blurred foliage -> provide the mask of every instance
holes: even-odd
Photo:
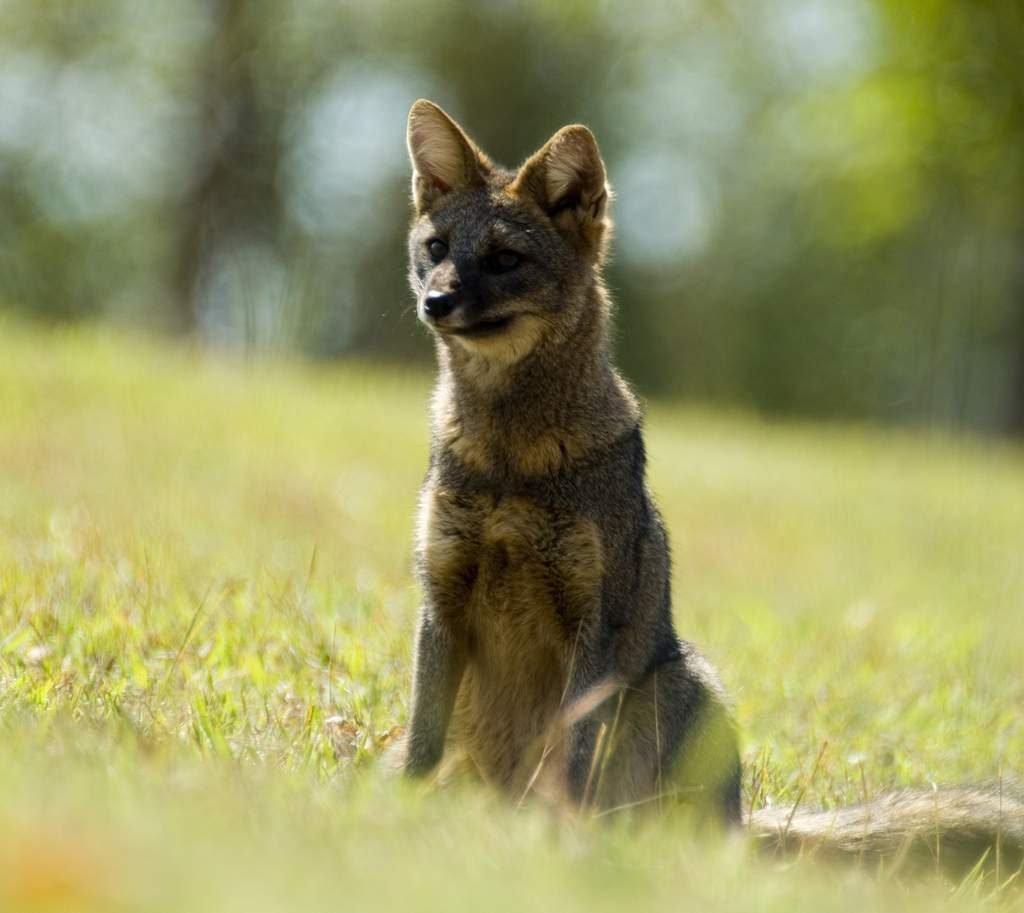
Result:
[[[428,359],[429,347],[413,318],[403,272],[408,176],[403,125],[410,101],[426,95],[446,106],[502,162],[520,160],[563,123],[585,120],[599,136],[617,192],[618,252],[609,277],[620,305],[620,358],[644,392],[731,403],[771,413],[858,417],[1024,432],[1024,7],[1016,0],[659,0],[637,4],[487,0],[271,3],[267,0],[188,0],[155,6],[120,0],[6,0],[0,4],[0,305],[55,320],[100,316],[248,348]]]

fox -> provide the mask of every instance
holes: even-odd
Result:
[[[677,809],[726,829],[744,828],[764,847],[807,850],[842,856],[958,859],[968,868],[989,850],[1008,867],[1024,862],[1024,798],[1008,784],[900,791],[839,810],[743,808],[740,739],[734,714],[718,673],[695,645],[678,637],[673,619],[669,538],[647,483],[642,411],[637,397],[614,365],[611,334],[613,305],[603,277],[612,231],[610,185],[594,134],[584,125],[564,126],[514,171],[496,165],[441,107],[419,99],[408,115],[407,142],[412,169],[412,221],[408,239],[409,278],[418,317],[433,338],[439,372],[430,404],[431,440],[415,535],[415,569],[423,596],[415,631],[410,715],[399,764],[409,778],[437,777],[449,759],[520,803],[533,792],[599,814],[650,807]]]

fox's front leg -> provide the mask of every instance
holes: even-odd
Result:
[[[447,623],[437,617],[431,606],[425,605],[421,611],[416,635],[412,711],[407,740],[404,772],[411,776],[423,776],[433,770],[440,761],[443,754],[446,736],[456,696],[465,666],[465,653],[459,638]]]
[[[591,715],[572,726],[569,737],[567,781],[569,797],[574,804],[580,806],[586,805],[593,797],[593,788],[588,789],[595,760],[594,755],[601,723]]]
[[[582,715],[570,725],[567,737],[567,786],[569,798],[578,805],[583,805],[594,799],[591,775],[595,765],[595,753],[605,707],[616,690],[611,674],[611,656],[596,644],[597,637],[581,637],[577,641],[566,690],[566,712],[571,716]]]

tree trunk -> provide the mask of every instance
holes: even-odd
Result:
[[[193,333],[198,327],[198,292],[203,269],[216,252],[253,235],[276,246],[280,208],[275,182],[278,153],[277,125],[259,96],[255,79],[259,39],[247,14],[245,0],[208,0],[213,27],[199,67],[200,79],[196,92],[202,108],[195,148],[193,177],[179,207],[177,253],[173,283],[175,302],[172,328],[183,333]]]
[[[1019,271],[1016,293],[1016,318],[1010,331],[1014,334],[1013,345],[1012,384],[1011,388],[1007,428],[1009,434],[1024,438],[1024,258],[1022,258],[1022,267]]]

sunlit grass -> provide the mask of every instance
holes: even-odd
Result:
[[[364,366],[253,364],[94,330],[42,333],[4,322],[0,326],[0,785],[0,909],[125,910],[398,909],[663,909],[697,905],[725,909],[966,909],[991,903],[992,884],[903,886],[878,874],[759,862],[734,842],[700,841],[668,823],[599,827],[532,808],[518,813],[481,791],[422,792],[380,777],[374,761],[405,717],[411,623],[417,599],[409,568],[412,517],[426,459],[428,375]],[[655,405],[647,423],[653,483],[673,536],[678,627],[716,660],[736,701],[748,762],[747,801],[834,803],[894,785],[958,781],[1024,769],[1024,453],[1007,445],[865,429],[765,425],[748,419]],[[1003,892],[998,903],[1020,907],[1020,893]]]

